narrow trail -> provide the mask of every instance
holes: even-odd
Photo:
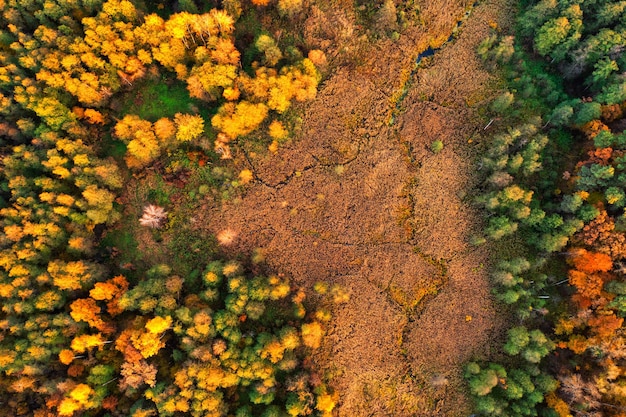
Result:
[[[350,301],[337,307],[330,326],[323,355],[316,359],[341,395],[338,416],[465,416],[470,414],[459,365],[482,352],[501,327],[489,293],[486,271],[488,252],[468,246],[468,237],[480,227],[478,215],[466,200],[476,180],[472,165],[474,149],[468,139],[483,121],[467,99],[482,101],[493,80],[483,69],[474,52],[477,44],[489,33],[489,22],[503,20],[507,12],[503,0],[480,1],[455,38],[429,59],[429,63],[412,72],[416,57],[406,56],[406,50],[425,50],[424,40],[443,30],[448,34],[457,27],[458,18],[467,14],[468,4],[453,0],[435,8],[425,3],[422,8],[423,20],[434,26],[408,29],[396,43],[384,39],[372,47],[371,61],[354,69],[340,68],[323,84],[316,99],[306,107],[302,131],[293,143],[280,149],[277,155],[244,155],[240,168],[253,169],[255,180],[242,198],[224,203],[220,210],[207,210],[197,222],[215,233],[228,229],[237,234],[232,253],[263,247],[270,267],[291,277],[294,284],[310,288],[317,280],[340,284],[351,292]],[[443,140],[445,147],[437,156],[428,149],[433,140]],[[442,6],[450,15],[441,16]]]

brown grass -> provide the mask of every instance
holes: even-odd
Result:
[[[328,52],[332,73],[321,87],[317,99],[305,106],[302,126],[296,138],[275,154],[259,152],[235,158],[236,172],[250,168],[258,180],[249,185],[243,197],[223,202],[219,208],[207,200],[208,209],[194,214],[194,224],[218,236],[224,252],[251,252],[255,248],[262,248],[270,268],[290,276],[294,284],[310,289],[317,280],[341,285],[351,293],[350,301],[335,307],[322,353],[315,358],[341,396],[336,416],[352,417],[467,416],[470,410],[461,374],[461,364],[485,352],[502,325],[490,296],[486,271],[490,254],[488,248],[470,247],[467,239],[480,228],[480,215],[466,198],[478,181],[473,163],[478,135],[485,122],[479,115],[478,106],[491,95],[496,80],[483,69],[474,52],[477,44],[488,34],[490,21],[505,24],[512,7],[503,0],[489,0],[477,6],[458,39],[438,52],[428,67],[420,69],[411,81],[409,76],[416,53],[446,38],[468,5],[467,0],[446,0],[435,2],[420,2],[422,23],[407,29],[396,43],[386,38],[370,45],[355,36],[355,18],[349,1],[339,8],[322,2],[303,23],[307,42]],[[128,187],[129,212],[138,212],[145,199],[145,190]],[[387,123],[406,81],[413,83],[394,125]],[[140,249],[150,252],[151,238],[145,233],[138,238]],[[444,150],[435,155],[428,149],[434,140],[443,140]],[[152,250],[155,260],[164,255]]]

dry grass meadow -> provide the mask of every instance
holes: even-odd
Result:
[[[476,5],[457,38],[443,47],[412,75],[416,55],[431,45],[439,46],[450,34],[471,3],[463,0],[417,1],[421,16],[394,41],[384,36],[373,42],[358,36],[352,2],[325,4],[320,1],[302,27],[310,45],[327,50],[329,70],[315,100],[301,107],[301,126],[294,138],[275,153],[241,149],[234,161],[234,172],[249,168],[255,176],[242,195],[216,204],[208,199],[200,212],[194,213],[190,223],[199,233],[227,233],[232,243],[223,249],[234,254],[262,247],[270,269],[283,272],[296,285],[310,290],[318,280],[341,285],[351,294],[348,302],[335,306],[322,352],[313,359],[339,394],[338,417],[468,416],[471,412],[462,377],[462,364],[473,358],[486,356],[503,323],[490,295],[488,282],[489,248],[469,245],[469,238],[481,228],[481,214],[472,206],[472,191],[480,178],[474,164],[486,121],[480,109],[496,93],[498,80],[484,69],[474,50],[494,25],[506,26],[514,6],[503,0],[485,0]],[[442,140],[444,150],[435,154],[429,149],[432,141]],[[138,236],[144,252],[150,253],[150,236]],[[129,202],[137,189],[130,186],[125,199]],[[399,103],[403,90],[409,91]]]

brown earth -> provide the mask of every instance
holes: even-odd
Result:
[[[479,116],[480,105],[492,95],[496,80],[484,70],[474,51],[478,43],[489,33],[489,22],[504,24],[511,7],[502,0],[481,1],[464,25],[460,37],[437,52],[429,65],[418,70],[392,126],[388,124],[402,80],[407,80],[417,52],[449,34],[468,4],[455,0],[448,0],[445,4],[422,1],[422,20],[428,24],[407,29],[397,42],[379,40],[366,52],[370,59],[360,66],[339,66],[324,82],[316,99],[304,109],[302,129],[294,140],[275,155],[250,153],[236,161],[239,169],[250,168],[256,177],[241,199],[224,202],[220,209],[208,210],[195,218],[214,234],[227,229],[237,234],[232,253],[263,247],[270,267],[291,277],[294,284],[309,288],[317,281],[336,283],[349,290],[352,298],[334,309],[323,354],[316,359],[332,378],[332,384],[339,393],[338,416],[462,416],[470,413],[459,365],[473,358],[484,356],[502,326],[489,293],[486,266],[489,262],[489,248],[469,246],[468,238],[480,228],[480,214],[471,206],[471,191],[478,181],[473,163],[485,120]],[[428,149],[434,140],[442,140],[445,148],[436,155]]]

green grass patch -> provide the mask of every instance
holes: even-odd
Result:
[[[147,198],[150,203],[154,203],[160,206],[165,206],[170,204],[171,188],[165,182],[162,177],[158,176],[156,178],[156,183],[153,187],[148,190],[147,194]]]
[[[150,82],[139,88],[135,94],[136,100],[128,101],[130,105],[122,112],[125,114],[136,114],[143,119],[149,120],[153,122],[163,117],[172,117],[177,113],[184,113],[190,111],[190,107],[193,103],[184,83],[176,81],[171,83],[161,79],[160,83]]]
[[[105,143],[105,147],[104,151],[105,155],[110,156],[114,158],[119,160],[123,159],[126,154],[127,148],[123,142],[118,140],[111,139]]]
[[[199,113],[205,120],[205,124],[210,130],[210,119],[217,112],[218,104],[207,103],[190,97],[185,83],[177,80],[166,77],[162,77],[158,82],[154,80],[148,80],[138,87],[124,99],[124,105],[121,111],[121,115],[131,114],[135,114],[144,119],[153,122],[163,117],[173,118],[176,113]]]
[[[188,225],[188,219],[184,220],[182,217],[173,222],[171,227],[168,232],[172,234],[171,239],[168,244],[168,248],[172,256],[171,266],[175,272],[182,276],[188,277],[199,274],[199,267],[206,264],[209,260],[214,258],[217,250],[217,242],[213,236],[192,229],[184,224],[185,220]]]
[[[100,242],[100,247],[102,250],[111,251],[111,254],[115,254],[119,264],[132,263],[142,258],[141,252],[138,249],[138,244],[133,233],[129,228],[124,227],[122,228],[109,230]]]

